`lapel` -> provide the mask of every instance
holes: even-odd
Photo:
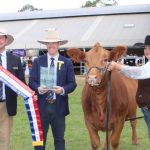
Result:
[[[7,52],[6,51],[7,63],[7,70],[10,71],[11,71],[11,61],[13,61],[10,54]]]
[[[48,67],[47,54],[43,56],[40,63],[40,66],[47,67]]]
[[[59,78],[62,76],[62,72],[63,71],[59,70],[59,64],[57,64],[57,83],[61,82],[58,80],[62,78]],[[63,57],[60,55],[59,56],[58,61],[64,61]]]

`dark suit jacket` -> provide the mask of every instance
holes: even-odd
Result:
[[[65,62],[62,65],[60,70],[57,66],[57,86],[61,86],[64,88],[65,92],[65,94],[63,95],[56,94],[56,105],[57,113],[61,116],[67,116],[65,115],[69,114],[68,97],[68,93],[71,93],[76,87],[75,76],[74,72],[73,65],[70,59],[67,58],[60,55],[59,56],[58,60]],[[40,85],[40,67],[47,67],[48,65],[47,59],[47,55],[44,55],[40,57],[36,59],[35,59],[33,64],[29,81],[29,85],[38,95],[38,104],[40,111],[44,111],[45,109],[44,104],[45,106],[45,102],[46,94],[38,94],[38,88]]]
[[[19,79],[25,83],[24,73],[21,65],[21,61],[20,58],[8,52],[6,52],[7,62],[7,70],[9,71]],[[17,94],[6,85],[5,87],[6,101],[7,110],[9,115],[12,116],[16,115],[17,111]]]

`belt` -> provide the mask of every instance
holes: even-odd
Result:
[[[45,101],[49,104],[53,104],[57,101],[54,99],[49,99]]]
[[[7,99],[0,99],[0,103],[3,102],[7,101],[5,100]]]

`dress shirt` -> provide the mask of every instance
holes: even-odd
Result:
[[[6,50],[1,53],[2,65],[6,70],[7,68],[7,63]],[[6,99],[5,88],[5,84],[3,82],[3,99]]]
[[[55,74],[54,78],[54,82],[56,86],[57,84],[57,67],[59,54],[57,54],[54,58],[53,56],[54,60],[54,73],[55,71],[54,75]],[[47,59],[48,65],[48,70],[50,70],[51,58],[53,57],[48,54],[50,53],[47,53],[48,58],[47,56],[48,61]],[[56,95],[54,92],[54,99],[56,99]]]
[[[128,77],[135,79],[145,79],[150,78],[150,61],[147,62],[147,63],[142,66],[131,66],[133,67],[127,66],[123,66],[121,70],[121,73]]]

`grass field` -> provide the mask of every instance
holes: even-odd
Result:
[[[71,114],[66,117],[66,132],[65,136],[66,142],[66,149],[69,150],[91,150],[90,145],[90,143],[88,133],[84,123],[83,114],[81,106],[81,93],[83,85],[83,78],[78,78],[80,79],[77,79],[78,86],[74,92],[69,95],[70,99],[69,98],[70,109],[70,113]],[[23,99],[19,97],[18,102],[18,113],[16,117],[14,117],[13,134],[12,132],[10,150],[31,150],[33,149],[32,145],[31,134],[28,120],[24,105]],[[130,126],[129,121],[126,122],[121,136],[120,143],[120,150],[148,150],[150,149],[150,145],[147,134],[147,129],[145,123],[143,119],[139,119],[137,124],[137,128],[138,136],[140,144],[136,146],[131,144],[131,130]],[[47,143],[47,149],[45,150],[54,150],[53,143],[53,139],[50,131],[49,133]],[[104,135],[105,134],[100,132],[99,134],[101,138],[101,143],[103,143]],[[138,111],[138,115],[136,116],[142,116],[142,114],[139,109]]]

